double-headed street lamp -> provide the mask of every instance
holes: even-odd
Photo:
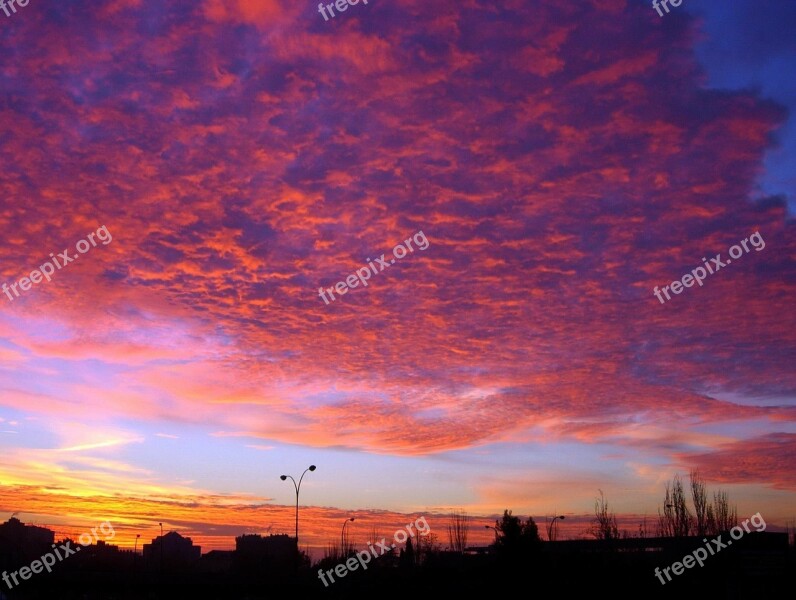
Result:
[[[295,528],[296,546],[298,550],[298,524],[299,502],[299,498],[300,486],[304,476],[307,471],[316,471],[316,465],[311,465],[304,471],[297,484],[293,477],[289,475],[281,475],[280,479],[284,481],[289,478],[293,482],[296,493],[296,509]]]
[[[560,515],[562,516],[558,516],[554,517],[549,526],[548,531],[548,541],[552,541],[551,535],[552,533],[552,528],[557,518],[558,519],[564,520],[566,516]]]

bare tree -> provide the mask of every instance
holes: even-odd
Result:
[[[646,513],[643,519],[639,524],[638,531],[638,538],[645,539],[648,537],[648,529],[647,518]]]
[[[452,511],[449,516],[448,533],[449,542],[451,550],[456,552],[463,553],[467,546],[470,522],[470,518],[465,511]]]
[[[687,537],[693,529],[693,518],[688,508],[683,484],[679,474],[676,474],[671,483],[666,483],[663,513],[659,508],[659,535],[670,537]]]
[[[694,518],[691,513],[688,507],[684,487],[679,475],[675,475],[672,484],[672,493],[671,500],[673,505],[674,515],[674,526],[675,536],[680,537],[686,537],[690,535],[693,529]]]
[[[606,540],[619,539],[619,534],[615,513],[609,512],[607,502],[604,497],[602,490],[598,490],[601,496],[595,500],[595,518],[593,519],[592,532],[596,539]]]
[[[692,498],[695,514],[695,534],[699,536],[703,536],[710,533],[714,524],[710,522],[714,516],[708,498],[706,485],[704,480],[700,475],[698,469],[692,469],[689,475]]]
[[[717,533],[728,530],[737,525],[738,519],[736,506],[730,506],[728,494],[726,491],[720,491],[714,495],[715,531],[712,533]]]
[[[440,546],[437,534],[433,533],[428,533],[428,534],[418,536],[414,538],[415,546],[415,551],[416,561],[418,565],[423,564],[432,555],[440,551]]]
[[[695,514],[690,512],[686,502],[684,487],[679,475],[675,475],[672,481],[666,483],[666,487],[663,510],[659,509],[659,535],[673,537],[713,535],[730,529],[737,524],[737,507],[730,504],[727,492],[721,491],[713,494],[713,501],[709,502],[706,482],[697,469],[692,469],[689,474],[691,495]]]

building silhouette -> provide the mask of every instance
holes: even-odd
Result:
[[[283,572],[294,565],[297,554],[295,538],[284,534],[264,536],[257,534],[244,534],[235,538],[236,544],[234,565],[235,571],[241,574],[258,574]]]
[[[12,517],[0,526],[0,567],[6,568],[29,563],[51,550],[51,546],[54,542],[54,532],[46,528],[24,524],[19,519]]]
[[[188,569],[196,565],[201,555],[201,547],[194,545],[191,539],[184,537],[177,532],[171,531],[164,535],[154,538],[152,542],[143,546],[143,561],[148,569],[156,570],[161,569],[171,571]]]
[[[234,551],[226,550],[213,550],[202,555],[199,564],[199,570],[204,573],[216,574],[228,574],[232,569],[235,553]]]

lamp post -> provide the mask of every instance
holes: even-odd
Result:
[[[284,481],[289,478],[293,482],[296,493],[296,508],[295,527],[296,547],[298,551],[298,524],[299,502],[299,498],[300,486],[304,476],[307,471],[316,471],[316,465],[310,465],[302,474],[299,480],[298,485],[292,476],[288,475],[281,475],[280,479]]]
[[[140,534],[136,534],[134,549],[134,571],[137,564],[137,547],[138,541],[140,537]]]
[[[497,544],[499,531],[496,527],[488,525],[485,525],[485,528],[492,529],[495,531],[495,544]]]
[[[161,572],[163,569],[163,548],[164,544],[163,531],[163,526],[162,522],[159,523],[160,527],[160,554],[161,562],[160,560],[161,566]]]
[[[557,518],[558,519],[564,520],[566,516],[560,515],[562,516],[558,516],[554,517],[549,526],[548,531],[548,541],[552,541],[551,535],[552,533],[552,528]]]
[[[344,556],[345,554],[345,541],[344,543],[345,535],[345,529],[348,522],[352,522],[355,521],[355,517],[350,517],[345,520],[342,527],[341,536],[341,552]]]

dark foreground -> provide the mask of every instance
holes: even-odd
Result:
[[[700,541],[693,538],[668,543],[666,548],[615,546],[581,542],[555,542],[523,555],[433,553],[419,565],[394,557],[385,557],[370,564],[367,570],[357,569],[325,587],[318,576],[318,566],[269,568],[265,565],[250,566],[245,571],[208,573],[194,568],[171,573],[156,573],[144,569],[115,572],[86,565],[79,570],[37,574],[11,591],[3,583],[0,598],[31,600],[58,598],[67,600],[180,599],[184,598],[269,599],[285,595],[319,598],[406,598],[449,597],[457,594],[489,598],[519,594],[526,595],[584,596],[598,592],[617,598],[695,598],[704,599],[783,598],[794,597],[796,561],[785,534],[772,533],[748,538],[704,560],[704,567],[696,564],[677,575],[670,571],[672,580],[662,584],[654,569],[669,567],[699,547]]]

